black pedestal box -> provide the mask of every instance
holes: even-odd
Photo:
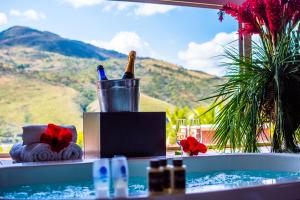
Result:
[[[123,155],[129,157],[139,157],[162,156],[166,156],[166,116],[165,112],[113,112],[109,113],[100,113],[100,157],[112,157],[115,155]]]

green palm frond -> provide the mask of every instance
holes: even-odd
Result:
[[[215,106],[224,104],[216,120],[216,132],[214,139],[220,149],[224,149],[229,145],[233,151],[240,150],[246,152],[255,152],[259,151],[257,141],[258,136],[263,130],[265,123],[273,123],[275,127],[273,144],[273,148],[279,150],[284,146],[288,149],[293,149],[293,142],[283,141],[287,133],[288,125],[292,123],[292,132],[296,130],[300,123],[300,117],[292,122],[284,120],[284,118],[293,117],[291,113],[299,112],[298,107],[293,111],[289,104],[294,101],[288,101],[291,96],[290,85],[295,86],[294,92],[298,92],[300,88],[299,79],[300,81],[299,54],[299,33],[293,31],[293,34],[282,36],[275,48],[265,40],[258,42],[252,42],[252,52],[251,59],[247,59],[240,56],[238,49],[231,46],[225,48],[225,53],[224,57],[230,61],[222,64],[227,67],[227,73],[226,77],[228,81],[219,87],[215,96],[209,98],[216,98]],[[300,100],[300,89],[296,96]],[[291,139],[295,141],[295,133]],[[288,110],[289,114],[286,114]]]

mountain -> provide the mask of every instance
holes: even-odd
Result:
[[[100,63],[104,65],[109,79],[117,79],[121,77],[123,73],[124,67],[127,63],[127,59],[111,58],[104,61],[100,61],[96,59],[90,59],[65,56],[57,53],[53,53],[23,46],[15,46],[13,47],[0,48],[0,73],[20,74],[21,73],[29,77],[35,78],[55,84],[62,84],[78,91],[82,94],[88,90],[94,90],[97,78],[96,66]],[[136,77],[141,79],[140,88],[141,92],[151,97],[165,101],[176,106],[188,106],[193,107],[200,104],[196,101],[212,94],[216,90],[215,86],[221,84],[224,80],[221,78],[204,73],[185,69],[179,66],[164,61],[148,58],[138,58],[136,61]],[[209,104],[211,101],[200,102],[205,105]]]
[[[17,26],[6,30],[0,33],[0,144],[1,142],[1,135],[10,133],[18,130],[23,123],[46,123],[50,122],[62,124],[73,123],[80,129],[82,125],[82,112],[99,110],[97,95],[95,87],[97,79],[96,66],[100,63],[104,65],[107,74],[110,79],[117,79],[121,77],[128,58],[120,53],[103,49],[78,41],[65,39],[53,33]],[[141,111],[162,111],[174,108],[174,106],[186,106],[193,107],[201,105],[208,106],[212,101],[200,102],[196,101],[214,93],[216,85],[223,83],[225,79],[197,71],[188,70],[175,64],[151,58],[136,58],[136,77],[140,78],[141,104]],[[62,40],[69,44],[65,48],[61,47],[58,51],[53,51],[54,47],[60,46]],[[91,49],[95,49],[94,54],[89,54]],[[93,57],[95,52],[100,53]],[[71,56],[69,52],[73,52]]]
[[[124,58],[127,56],[120,53],[112,50],[108,50],[100,48],[94,46],[80,41],[63,38],[56,34],[46,31],[41,31],[26,27],[20,26],[14,26],[0,33],[0,45],[2,48],[6,46],[20,46],[31,47],[36,48],[43,51],[53,52],[61,54],[61,55],[78,57],[83,58],[94,58],[100,60],[105,60],[109,58]]]

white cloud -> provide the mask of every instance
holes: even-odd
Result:
[[[121,11],[127,9],[132,8],[133,10],[132,14],[140,16],[149,16],[157,14],[161,14],[166,13],[176,8],[175,6],[165,5],[152,4],[144,3],[121,2],[112,1],[98,0],[97,0],[63,0],[61,1],[69,4],[76,8],[92,6],[100,5],[102,6],[104,11]]]
[[[215,37],[211,40],[200,44],[193,42],[189,42],[187,49],[178,52],[178,58],[183,61],[187,68],[192,69],[204,71],[208,73],[221,76],[225,74],[225,69],[222,67],[220,67],[220,63],[225,61],[224,58],[216,57],[224,54],[224,46],[238,39],[238,35],[236,32],[230,33],[226,33],[222,32],[215,35]],[[238,45],[237,41],[236,44],[232,43],[231,45]]]
[[[141,39],[141,38],[138,34],[134,32],[129,32],[123,31],[118,33],[109,41],[101,41],[93,40],[88,42],[96,46],[107,49],[115,50],[122,53],[126,54],[131,50],[135,50],[137,51],[139,55],[137,56],[149,56],[153,57],[154,53],[150,47],[149,43]]]
[[[108,12],[111,11],[116,10],[121,11],[129,8],[135,6],[135,4],[130,2],[115,2],[112,1],[105,3],[103,10]]]
[[[76,8],[83,7],[98,5],[104,3],[104,0],[62,0],[67,3],[68,3],[74,7]]]
[[[36,20],[45,19],[46,17],[45,13],[39,12],[33,9],[29,9],[24,11],[22,11],[15,9],[11,9],[10,11],[10,15],[16,17],[23,17],[30,20]]]
[[[19,10],[13,9],[10,10],[10,15],[13,16],[21,16],[22,14]]]
[[[6,24],[8,21],[7,17],[5,13],[0,12],[0,26]]]
[[[30,10],[27,10],[23,13],[25,17],[29,18],[27,19],[37,20],[46,18],[45,14],[41,13],[39,13],[36,11],[32,9],[28,9]]]
[[[135,3],[127,2],[106,1],[104,0],[62,0],[62,2],[67,3],[76,8],[85,7],[97,6],[101,5],[103,9],[103,11],[115,11],[115,10],[119,11],[124,10],[135,5]]]
[[[150,4],[142,4],[135,8],[134,13],[135,15],[144,16],[148,16],[156,14],[163,14],[175,9],[177,7],[173,6],[166,5]]]

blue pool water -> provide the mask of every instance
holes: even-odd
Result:
[[[289,179],[300,179],[300,172],[295,173],[289,172],[256,171],[250,171],[219,171],[200,173],[191,173],[187,174],[187,192],[190,193],[225,189],[259,185],[272,184]],[[14,187],[0,188],[0,198],[11,199],[74,199],[78,198],[89,199],[95,198],[95,193],[92,181],[85,181],[87,182],[57,184],[53,184],[31,185]],[[130,177],[129,182],[129,192],[130,196],[142,195],[146,195],[147,188],[146,177]]]

